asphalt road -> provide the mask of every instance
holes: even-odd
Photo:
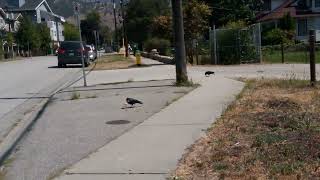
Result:
[[[34,126],[18,146],[15,153],[11,157],[12,161],[6,169],[7,175],[5,179],[12,180],[22,179],[29,180],[43,180],[53,176],[64,168],[80,160],[107,143],[134,127],[162,109],[177,98],[187,93],[191,89],[189,88],[172,86],[174,81],[166,80],[167,81],[137,82],[113,85],[104,85],[94,86],[87,89],[77,89],[78,97],[71,100],[75,93],[73,89],[55,96],[54,99]],[[143,101],[144,105],[140,105],[135,108],[126,108],[124,107],[126,97],[132,97]],[[115,120],[129,121],[128,123],[115,125],[106,123]]]
[[[1,62],[0,65],[0,122],[0,136],[3,136],[11,125],[16,123],[18,119],[8,118],[4,118],[9,114],[18,114],[18,107],[22,106],[27,100],[34,99],[40,99],[44,97],[48,96],[48,92],[57,87],[55,85],[73,74],[78,71],[78,68],[72,68],[60,69],[56,68],[57,61],[55,56],[48,56],[46,57],[35,57],[27,59],[8,62]],[[32,103],[28,103],[28,107],[31,107]],[[27,111],[26,106],[23,111]],[[24,112],[20,112],[21,114],[26,113]]]

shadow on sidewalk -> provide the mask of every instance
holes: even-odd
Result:
[[[50,98],[48,97],[7,97],[1,98],[0,96],[0,100],[18,100],[22,99],[20,100],[27,99],[41,99]]]
[[[106,88],[97,88],[83,89],[79,89],[67,90],[59,92],[60,93],[75,92],[79,92],[84,91],[82,92],[89,91],[95,91],[112,90],[117,90],[132,89],[136,89],[151,88],[168,87],[174,87],[174,85],[156,85],[152,86],[152,85],[150,86],[136,86],[126,87],[122,87]]]

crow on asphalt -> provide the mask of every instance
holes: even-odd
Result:
[[[216,73],[212,71],[206,71],[205,74],[206,77],[210,77],[208,76],[213,75]]]
[[[134,106],[136,104],[144,104],[142,102],[136,99],[130,98],[126,98],[126,101],[129,105]]]

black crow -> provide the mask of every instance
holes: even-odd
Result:
[[[126,98],[126,102],[132,106],[136,104],[144,104],[140,101],[132,98]]]
[[[216,73],[212,71],[206,71],[205,74],[206,77],[211,76],[209,75],[214,75]]]

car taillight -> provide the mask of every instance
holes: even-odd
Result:
[[[64,54],[65,52],[65,50],[61,48],[58,49],[58,54]]]

